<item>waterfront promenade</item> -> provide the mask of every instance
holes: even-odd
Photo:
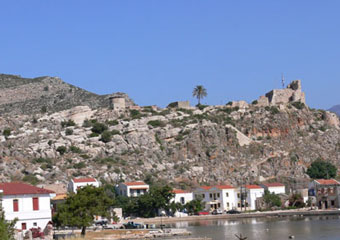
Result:
[[[319,210],[297,209],[293,210],[280,210],[274,211],[256,212],[252,212],[236,214],[231,214],[209,215],[203,215],[199,216],[195,215],[194,216],[178,217],[164,217],[146,218],[142,218],[128,219],[122,220],[122,224],[123,223],[130,221],[147,224],[161,224],[178,222],[183,221],[195,221],[204,220],[227,219],[236,219],[249,218],[270,217],[274,217],[297,216],[319,216],[336,215],[340,215],[340,209],[324,210]]]

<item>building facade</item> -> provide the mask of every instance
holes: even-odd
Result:
[[[117,191],[118,195],[120,195],[130,197],[137,197],[144,194],[148,191],[149,191],[149,185],[143,182],[139,181],[135,182],[130,182],[120,183],[117,187]]]
[[[78,189],[85,186],[90,185],[95,187],[99,187],[100,185],[100,183],[94,178],[74,178],[69,181],[68,187],[68,191],[72,193],[77,193],[77,189]]]
[[[174,198],[171,201],[171,202],[180,203],[183,205],[193,200],[193,193],[188,191],[186,191],[179,189],[173,189],[173,193],[175,194]]]
[[[218,209],[223,211],[227,211],[236,208],[237,204],[236,205],[235,194],[235,188],[229,185],[219,185],[215,186],[203,186],[196,189],[195,188],[194,194],[194,198],[196,199],[200,198],[204,202],[205,210],[209,211],[213,211],[214,209]]]
[[[19,220],[15,224],[16,229],[25,230],[32,228],[39,228],[44,229],[49,221],[51,221],[52,213],[50,199],[55,196],[55,192],[45,189],[36,187],[28,184],[17,182],[12,182],[8,183],[0,183],[0,191],[2,194],[2,205],[5,215],[5,219],[10,221],[16,218]]]
[[[259,185],[264,188],[264,189],[269,191],[270,193],[279,194],[284,194],[286,193],[285,189],[285,185],[281,183],[276,182],[274,183],[264,183]]]
[[[340,191],[339,193],[340,183],[334,179],[318,179],[313,181],[312,181],[309,186],[309,196],[311,197],[315,197],[316,201],[316,205],[317,205],[319,209],[338,208],[340,207],[339,201],[340,201],[339,197]]]

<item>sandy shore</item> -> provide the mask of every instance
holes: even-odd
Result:
[[[299,210],[282,210],[274,211],[260,212],[256,212],[236,214],[232,214],[210,215],[193,216],[181,217],[164,217],[148,218],[144,218],[126,219],[121,222],[124,223],[129,221],[133,221],[138,223],[151,224],[168,223],[172,223],[182,221],[195,221],[204,220],[227,219],[239,219],[246,218],[269,217],[273,217],[296,216],[317,216],[336,215],[340,215],[340,210],[336,209],[330,210],[310,210],[303,209]]]

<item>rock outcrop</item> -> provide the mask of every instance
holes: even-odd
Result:
[[[134,107],[131,100],[129,108],[120,109],[118,114],[108,106],[95,108],[81,104],[52,113],[42,113],[10,115],[0,115],[0,181],[21,180],[47,183],[62,182],[66,183],[69,178],[80,176],[93,176],[114,183],[124,180],[144,180],[165,182],[182,187],[192,187],[202,184],[211,184],[228,182],[236,185],[241,182],[248,183],[280,178],[289,181],[308,178],[305,170],[314,160],[321,158],[334,164],[340,169],[340,137],[339,120],[336,115],[326,111],[310,109],[303,104],[294,104],[298,101],[304,102],[304,95],[301,91],[300,83],[296,82],[283,91],[287,92],[281,100],[277,94],[273,94],[271,100],[262,98],[255,104],[248,104],[242,101],[223,106],[209,106],[202,109],[195,108],[191,109],[173,108],[160,109],[155,107]],[[45,84],[44,79],[33,80],[21,79],[20,85]],[[5,81],[5,88],[16,87]],[[48,89],[52,96],[55,92],[52,87]],[[17,98],[14,102],[22,104],[21,99]],[[273,103],[283,103],[278,106]]]

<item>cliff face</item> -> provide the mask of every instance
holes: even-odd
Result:
[[[313,110],[298,102],[290,102],[263,107],[258,104],[234,103],[223,106],[210,106],[203,109],[160,109],[145,107],[114,111],[108,108],[91,108],[87,106],[80,106],[51,114],[43,113],[0,117],[1,130],[6,136],[0,136],[0,179],[5,180],[33,179],[47,182],[64,181],[75,176],[91,176],[111,181],[149,179],[169,182],[179,187],[192,186],[200,184],[229,183],[229,184],[252,183],[275,178],[283,178],[293,180],[307,178],[305,171],[312,161],[321,158],[331,162],[340,168],[340,140],[339,119],[333,114],[320,110]],[[104,134],[96,136],[98,123],[102,123],[109,128],[105,131],[112,138],[105,138]]]

